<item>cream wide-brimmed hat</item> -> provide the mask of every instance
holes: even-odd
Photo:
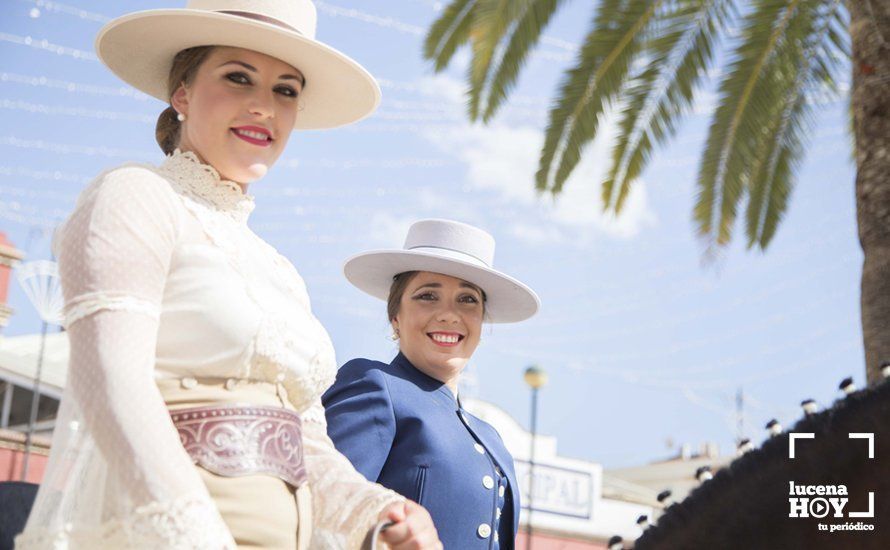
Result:
[[[352,256],[345,262],[344,273],[347,279],[359,289],[379,299],[387,301],[394,276],[407,271],[424,271],[438,273],[458,278],[477,285],[485,292],[487,300],[485,306],[487,320],[494,323],[505,323],[522,321],[534,315],[540,307],[540,301],[536,293],[523,283],[493,268],[495,240],[489,233],[470,225],[450,220],[428,219],[415,222],[409,229],[403,249],[369,251]]]
[[[174,56],[184,49],[200,46],[227,46],[253,50],[276,58],[298,69],[305,76],[306,84],[300,95],[302,108],[296,120],[295,129],[317,129],[337,127],[357,121],[371,114],[380,102],[380,89],[373,77],[359,64],[347,56],[315,39],[317,17],[315,5],[309,0],[190,0],[185,9],[161,9],[136,12],[114,19],[102,28],[96,38],[95,47],[99,58],[122,80],[141,91],[169,103],[167,83]]]

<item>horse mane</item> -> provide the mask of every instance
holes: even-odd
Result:
[[[885,379],[877,385],[837,400],[831,408],[802,418],[789,430],[766,440],[760,448],[742,455],[691,492],[686,499],[668,507],[655,524],[646,529],[633,545],[636,550],[681,549],[685,550],[708,549],[829,548],[890,549],[890,533],[884,531],[890,507],[890,432],[890,380]],[[849,500],[843,511],[844,518],[835,518],[833,509],[825,518],[806,517],[789,518],[789,481],[797,485],[845,485]],[[860,523],[875,525],[873,531],[822,531],[817,524]],[[866,439],[849,439],[848,433],[874,433],[874,459],[868,459]],[[797,439],[795,446],[795,459],[789,459],[789,432],[814,433],[815,439]],[[869,491],[874,492],[874,518],[848,518],[848,512],[867,512]]]

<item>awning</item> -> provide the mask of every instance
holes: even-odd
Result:
[[[41,337],[40,333],[11,337],[0,337],[0,378],[32,390],[37,368]],[[66,332],[53,332],[47,334],[43,359],[41,378],[41,393],[59,399],[66,382],[69,351],[69,342]]]

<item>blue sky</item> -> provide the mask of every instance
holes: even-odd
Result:
[[[588,2],[571,2],[554,21],[502,113],[487,127],[468,124],[463,106],[465,49],[449,70],[436,76],[420,55],[424,31],[437,14],[442,2],[422,0],[318,2],[319,38],[359,60],[380,80],[384,98],[377,115],[351,128],[294,134],[278,165],[250,189],[258,204],[250,225],[294,263],[307,282],[315,311],[332,335],[340,364],[358,355],[388,361],[395,352],[382,304],[350,287],[340,272],[343,259],[365,249],[400,246],[410,221],[428,217],[452,218],[480,226],[497,237],[496,266],[535,287],[545,307],[528,323],[488,327],[472,362],[469,392],[498,405],[527,426],[529,393],[521,378],[525,366],[537,362],[551,377],[540,395],[539,431],[559,437],[559,453],[615,466],[639,464],[671,455],[667,444],[717,442],[724,453],[732,451],[736,434],[735,393],[742,386],[746,399],[744,434],[759,442],[765,422],[775,416],[787,426],[800,416],[799,401],[810,396],[825,406],[838,397],[837,384],[845,375],[865,384],[858,301],[861,253],[856,236],[852,165],[845,99],[821,106],[786,218],[767,253],[746,251],[740,241],[729,248],[717,262],[706,265],[690,219],[698,161],[715,97],[705,89],[671,145],[659,150],[631,195],[625,213],[617,220],[599,213],[598,184],[609,157],[609,121],[558,200],[536,198],[532,182],[550,98],[594,14]],[[172,6],[146,0],[45,2],[41,0],[6,0],[0,28],[0,102],[4,123],[0,131],[0,229],[32,259],[49,258],[49,233],[72,208],[78,191],[101,170],[130,160],[158,162],[162,157],[153,137],[154,122],[163,105],[123,85],[94,58],[92,39],[106,19],[134,10]],[[9,300],[16,310],[5,335],[39,332],[39,320],[15,282]]]

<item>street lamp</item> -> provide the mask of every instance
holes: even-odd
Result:
[[[531,440],[529,456],[529,484],[528,495],[527,536],[526,550],[531,550],[533,529],[532,524],[533,499],[534,479],[534,468],[535,444],[537,429],[537,406],[538,390],[547,383],[547,375],[545,371],[536,365],[532,365],[527,368],[524,373],[524,380],[531,389]]]
[[[63,318],[63,297],[60,282],[60,277],[57,263],[49,260],[39,260],[22,264],[16,271],[16,276],[27,297],[37,311],[42,321],[42,327],[38,359],[34,380],[29,421],[26,436],[25,451],[21,475],[21,481],[27,481],[33,436],[36,426],[39,404],[42,370],[48,325],[61,325]]]

